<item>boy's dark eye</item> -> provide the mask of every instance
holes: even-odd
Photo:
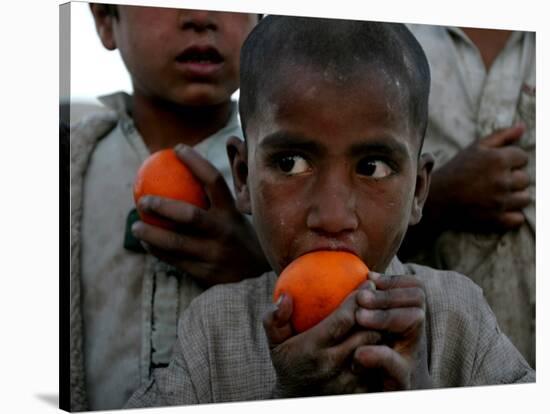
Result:
[[[303,173],[311,170],[309,163],[302,157],[298,155],[287,155],[279,158],[276,162],[278,168],[283,172],[288,175],[294,175]]]
[[[370,177],[377,178],[382,178],[386,177],[390,175],[394,172],[392,168],[385,162],[381,160],[377,159],[362,159],[358,164],[356,169],[358,174]]]

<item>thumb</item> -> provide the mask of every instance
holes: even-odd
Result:
[[[224,178],[220,171],[207,160],[200,155],[197,151],[190,147],[179,143],[174,149],[178,157],[191,171],[196,178],[202,183],[212,205],[222,207],[234,207],[234,199]]]
[[[263,325],[269,344],[270,349],[274,348],[288,339],[293,335],[293,331],[290,319],[293,306],[291,297],[286,294],[281,294],[279,298],[272,308],[265,313],[263,320]]]
[[[510,128],[501,129],[487,136],[480,139],[479,142],[480,145],[487,148],[496,148],[501,147],[512,144],[516,142],[520,139],[523,134],[525,130],[525,126],[521,123]]]

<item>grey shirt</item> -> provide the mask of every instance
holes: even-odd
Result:
[[[271,271],[260,277],[235,284],[215,286],[193,301],[180,320],[177,340],[170,365],[166,368],[155,370],[152,379],[138,390],[127,403],[126,408],[270,399],[272,395],[276,378],[262,324],[262,317],[272,304],[272,296],[276,275]],[[439,271],[416,265],[403,265],[395,258],[386,272],[390,274],[414,273],[421,281],[426,293],[426,319],[429,370],[436,387],[450,387],[531,382],[535,381],[535,373],[499,328],[492,312],[483,297],[481,290],[469,279],[459,274]]]
[[[525,124],[527,130],[516,145],[527,151],[528,163],[525,169],[530,179],[528,190],[532,203],[523,210],[527,222],[518,229],[502,233],[485,233],[445,231],[432,246],[419,246],[417,255],[405,258],[410,261],[441,269],[453,270],[467,275],[481,287],[503,330],[532,366],[535,366],[535,251],[536,227],[535,223],[536,161],[535,153],[536,143],[535,113],[536,109],[535,32],[514,32],[487,72],[478,49],[460,28],[428,25],[410,25],[411,30],[422,46],[428,58],[432,76],[429,106],[429,119],[423,151],[433,153],[437,170],[460,151],[480,138],[488,135],[499,129],[509,127],[521,121]]]

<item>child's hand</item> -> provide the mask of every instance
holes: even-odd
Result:
[[[276,309],[266,313],[263,322],[269,344],[272,360],[277,376],[277,382],[273,397],[278,398],[368,392],[369,384],[352,372],[353,353],[360,347],[378,343],[382,336],[376,331],[359,329],[355,322],[355,314],[358,309],[356,296],[358,291],[353,291],[338,309],[314,327],[297,335],[294,334],[290,321],[292,310],[292,297],[283,294]]]
[[[364,345],[357,348],[354,355],[354,370],[377,384],[376,391],[431,388],[431,383],[427,363],[427,350],[425,328],[425,295],[419,281],[413,275],[389,276],[384,276],[371,272],[368,277],[376,284],[376,290],[360,289],[357,295],[357,303],[359,307],[356,313],[356,320],[359,325],[366,329],[379,331],[382,335],[382,344]]]
[[[239,281],[244,278],[257,276],[268,269],[268,265],[251,224],[237,209],[232,195],[221,173],[210,163],[189,147],[175,148],[178,156],[202,183],[210,201],[210,208],[206,210],[187,203],[160,197],[147,196],[140,198],[140,208],[148,213],[152,213],[172,221],[175,225],[176,231],[171,231],[139,221],[131,228],[135,237],[139,238],[150,253],[196,278],[202,285],[209,286],[219,283]]]
[[[460,152],[446,164],[432,174],[430,193],[427,204],[434,203],[433,209],[442,213],[441,224],[452,224],[454,229],[467,231],[472,230],[504,231],[518,227],[526,220],[521,210],[531,202],[528,192],[529,177],[522,168],[527,164],[528,158],[526,152],[515,144],[521,137],[525,128],[520,125],[514,127],[500,130],[475,142]]]

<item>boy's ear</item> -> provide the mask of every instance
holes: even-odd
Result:
[[[251,214],[251,207],[248,183],[248,173],[247,150],[246,142],[237,137],[233,136],[229,138],[226,145],[228,157],[232,171],[236,197],[236,205],[240,212],[246,214]]]
[[[90,8],[95,22],[96,30],[99,36],[104,47],[109,50],[115,50],[117,46],[114,35],[113,26],[115,18],[111,12],[110,14],[106,4],[91,3]]]
[[[415,192],[410,217],[409,225],[414,225],[418,223],[422,216],[422,210],[425,202],[428,196],[431,178],[431,174],[434,164],[434,159],[432,155],[428,153],[425,153],[420,155],[418,163]]]

